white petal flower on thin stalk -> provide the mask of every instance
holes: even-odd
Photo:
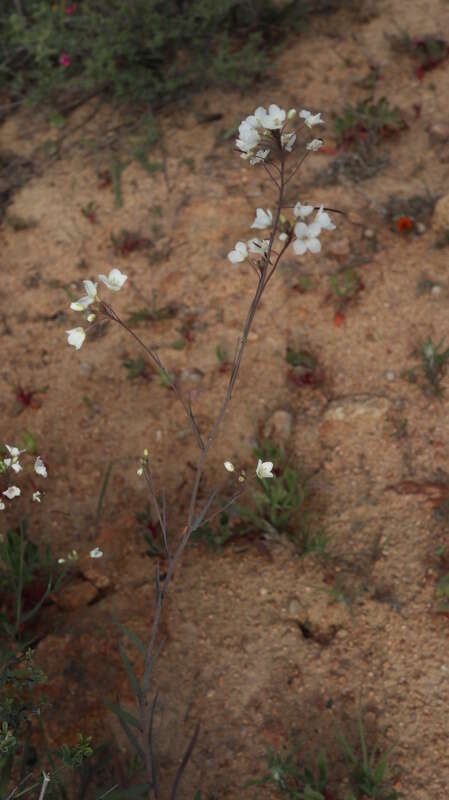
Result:
[[[271,150],[267,149],[263,149],[265,150],[259,150],[257,151],[255,156],[251,157],[249,161],[250,165],[256,165],[265,161]]]
[[[324,124],[324,120],[321,117],[321,112],[314,115],[308,110],[301,110],[299,115],[304,121],[306,125],[310,128],[318,124]]]
[[[5,458],[3,462],[4,463],[6,467],[11,468],[17,473],[21,471],[22,467],[17,459],[17,457],[13,458]]]
[[[235,467],[232,462],[228,461],[225,461],[224,464],[225,469],[229,472],[233,472],[235,471]]]
[[[40,456],[39,455],[36,459],[34,466],[35,472],[45,478],[47,477],[47,470],[44,462]]]
[[[71,303],[70,308],[75,311],[85,311],[87,307],[98,300],[97,289],[98,284],[93,282],[89,280],[84,280],[83,283],[86,295],[81,298],[77,301]]]
[[[5,444],[5,446],[8,451],[13,458],[17,457],[18,458],[22,453],[26,452],[26,449],[20,450],[19,448]]]
[[[269,240],[261,240],[257,238],[254,238],[248,241],[248,248],[249,252],[254,254],[261,255],[266,255],[268,248],[269,244]]]
[[[273,462],[263,462],[260,458],[256,469],[256,474],[260,479],[269,478],[273,478],[274,476],[272,472],[273,468]]]
[[[303,222],[298,222],[295,226],[294,231],[296,238],[293,243],[293,250],[298,255],[303,255],[308,251],[315,254],[321,251],[321,244],[318,237],[320,236],[321,229],[318,223],[313,222],[310,226]]]
[[[306,149],[310,151],[316,152],[317,151],[322,147],[324,143],[323,139],[316,138],[307,144]]]
[[[254,149],[256,148],[260,141],[260,136],[256,128],[245,119],[239,126],[239,136],[236,141],[236,146],[241,152],[241,158],[247,158],[252,154]]]
[[[303,220],[311,214],[314,210],[314,206],[310,205],[303,205],[299,200],[293,210],[294,215],[299,218]]]
[[[322,229],[330,231],[335,229],[336,225],[332,222],[328,213],[323,211],[323,205],[321,205],[315,217],[314,223],[318,224],[320,227]]]
[[[82,327],[77,327],[66,331],[68,338],[68,344],[75,347],[78,351],[80,349],[86,337],[86,333]]]
[[[233,250],[228,253],[228,259],[233,263],[237,263],[242,262],[246,260],[248,256],[248,251],[247,247],[245,243],[241,241],[236,243],[234,250]]]
[[[281,109],[275,104],[271,104],[268,109],[268,112],[265,113],[262,118],[263,126],[265,129],[274,130],[281,129],[286,119],[286,114],[285,110]]]
[[[124,274],[117,268],[113,268],[109,273],[109,277],[103,274],[98,275],[99,280],[108,288],[112,291],[116,292],[120,290],[126,281],[128,276]]]
[[[3,495],[5,495],[8,499],[12,500],[13,499],[21,494],[21,491],[19,487],[15,486],[9,486],[7,490],[3,491]]]
[[[41,502],[41,492],[39,491],[35,491],[32,496],[32,500],[36,502]]]
[[[263,229],[271,227],[273,219],[272,213],[270,209],[265,210],[261,208],[256,208],[256,216],[254,221],[250,228]]]
[[[295,132],[286,133],[282,134],[281,138],[281,142],[284,149],[288,152],[292,152],[297,137]]]
[[[97,547],[96,547],[92,550],[91,550],[89,554],[91,558],[100,558],[103,556],[103,552]]]
[[[0,500],[0,511],[4,510],[5,508],[5,504],[4,502]]]

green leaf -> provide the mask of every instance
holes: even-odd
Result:
[[[138,698],[141,694],[141,690],[140,685],[134,673],[128,658],[120,642],[118,648],[126,671],[130,682],[134,689]]]
[[[126,716],[128,714],[121,707],[118,702],[116,704],[112,704],[103,697],[103,701],[106,706],[116,714],[120,724],[134,749],[143,762],[145,759],[145,755],[143,750],[137,739],[130,729]]]
[[[144,658],[146,654],[146,650],[142,641],[135,633],[124,625],[120,623],[116,623],[119,628],[137,648]]]

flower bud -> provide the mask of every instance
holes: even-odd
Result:
[[[296,109],[293,108],[288,111],[287,118],[288,120],[292,120],[296,117],[297,113]]]

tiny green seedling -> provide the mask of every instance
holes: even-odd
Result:
[[[434,395],[441,399],[443,392],[441,385],[441,381],[444,376],[447,362],[449,361],[449,347],[442,350],[443,340],[435,344],[431,336],[418,348],[417,355],[420,357],[425,377]]]
[[[124,360],[123,365],[127,369],[128,373],[128,380],[135,380],[139,378],[143,378],[149,381],[152,379],[152,375],[144,358],[139,356],[135,359],[128,359]]]
[[[340,323],[340,321],[344,320],[346,311],[349,305],[354,304],[363,291],[365,287],[363,282],[357,273],[353,268],[348,268],[331,276],[330,277],[331,292],[326,296],[325,300],[333,299],[335,306],[335,313],[334,322],[337,327]]]
[[[266,773],[260,778],[247,783],[246,787],[272,784],[276,788],[283,800],[328,800],[327,790],[328,775],[326,753],[322,750],[317,757],[317,767],[313,770],[299,762],[297,758],[298,746],[290,749],[284,756],[279,750],[276,754],[269,746],[265,757],[266,763]]]
[[[298,350],[288,347],[286,353],[286,360],[291,368],[288,373],[288,380],[297,387],[309,386],[314,387],[322,385],[324,379],[324,375],[323,371],[320,367],[317,356],[305,349]]]
[[[358,800],[362,798],[372,798],[372,800],[398,800],[402,796],[394,787],[390,773],[390,756],[394,749],[394,744],[382,753],[376,740],[370,752],[368,748],[361,710],[359,712],[358,721],[360,744],[360,756],[352,749],[342,731],[337,726],[337,737],[340,743],[344,755],[351,769],[350,780],[351,791],[345,795],[345,800]]]
[[[158,307],[157,302],[157,291],[153,289],[151,308],[144,308],[130,313],[127,321],[129,325],[134,326],[146,322],[154,322],[172,318],[176,316],[178,312],[178,307],[173,303],[168,303],[167,305]]]

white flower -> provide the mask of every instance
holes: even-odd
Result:
[[[8,458],[4,459],[4,463],[6,467],[10,467],[17,473],[21,471],[22,467],[18,461],[16,456],[15,459]]]
[[[313,212],[314,207],[310,205],[302,205],[300,201],[298,201],[293,210],[294,215],[302,219],[303,220]]]
[[[287,152],[291,152],[296,141],[296,135],[295,131],[290,133],[286,133],[282,134],[281,138],[281,142],[283,147]]]
[[[96,547],[92,550],[91,550],[89,554],[91,558],[100,558],[103,556],[103,552],[97,547]]]
[[[286,114],[285,110],[281,109],[276,104],[270,104],[268,111],[262,117],[262,123],[264,128],[271,130],[279,129],[282,128],[286,118]]]
[[[237,148],[241,151],[241,158],[247,158],[252,155],[252,151],[256,148],[260,141],[260,136],[255,127],[246,120],[244,120],[239,127],[239,138],[237,138],[236,143]]]
[[[262,162],[266,159],[270,152],[269,148],[264,150],[259,150],[257,151],[255,156],[251,157],[249,161],[250,165],[256,165]]]
[[[97,316],[93,313],[89,313],[86,315],[86,319],[89,323],[94,321],[96,317]]]
[[[5,505],[3,501],[0,500],[0,511],[4,510],[5,509]]]
[[[330,231],[335,229],[336,225],[332,222],[328,214],[323,211],[323,205],[321,205],[315,217],[314,224],[318,224],[321,229],[328,230]]]
[[[307,144],[306,148],[307,150],[316,152],[317,151],[323,146],[324,142],[322,139],[316,138]]]
[[[34,467],[36,473],[40,475],[45,478],[47,477],[47,470],[45,465],[41,457],[39,455],[36,459]]]
[[[228,461],[225,461],[224,464],[225,469],[229,472],[233,472],[235,471],[235,467],[232,462]]]
[[[68,344],[74,346],[78,350],[80,349],[86,337],[86,333],[82,327],[78,327],[65,331],[68,335]]]
[[[240,241],[235,244],[235,249],[228,253],[228,259],[233,263],[243,262],[248,256],[248,252],[247,247],[245,243]]]
[[[308,127],[312,127],[318,124],[324,124],[324,120],[321,119],[321,112],[314,115],[309,111],[305,110],[301,110],[299,116],[303,119],[305,123]]]
[[[108,277],[102,274],[98,275],[99,280],[103,282],[109,289],[116,292],[119,291],[126,281],[128,277],[122,273],[118,268],[113,268],[110,272]]]
[[[271,210],[265,210],[261,208],[256,208],[256,218],[250,228],[263,229],[270,227],[273,219]]]
[[[41,492],[39,491],[35,491],[32,496],[33,501],[41,503]]]
[[[8,451],[13,458],[18,458],[22,453],[26,452],[26,449],[21,450],[13,446],[12,447],[6,444],[5,445],[5,446]]]
[[[250,253],[254,253],[258,255],[266,255],[268,248],[269,244],[269,240],[261,240],[257,238],[254,238],[248,241],[248,249]]]
[[[255,110],[254,114],[247,117],[242,124],[245,124],[255,129],[263,127],[263,121],[267,113],[265,107],[259,107]]]
[[[288,234],[285,232],[281,232],[283,233],[279,234],[279,237],[278,237],[280,241],[286,241],[288,238]]]
[[[273,466],[273,462],[263,462],[260,458],[256,469],[256,475],[261,479],[268,478],[272,478],[274,477],[272,473]]]
[[[318,237],[320,235],[321,229],[319,224],[315,222],[309,225],[303,222],[299,222],[295,225],[294,232],[297,238],[293,243],[293,250],[298,255],[304,255],[308,250],[312,253],[318,253],[321,249],[321,244]]]
[[[62,564],[65,563],[66,559],[62,557],[58,558],[57,562],[58,564]]]
[[[297,113],[296,109],[293,108],[289,110],[287,114],[287,118],[288,120],[292,120],[296,117]]]
[[[97,284],[89,280],[84,280],[83,283],[86,295],[81,298],[77,301],[71,303],[70,308],[75,311],[84,311],[89,305],[98,300],[97,291]]]
[[[21,491],[19,487],[15,486],[11,486],[5,491],[3,491],[3,496],[4,494],[7,498],[12,500],[15,497],[20,495]]]

